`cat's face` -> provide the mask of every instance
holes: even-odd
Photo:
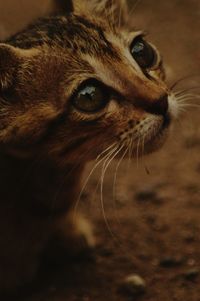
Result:
[[[106,148],[108,153],[117,155],[120,151],[132,150],[135,155],[142,151],[149,152],[159,147],[165,139],[171,119],[177,112],[177,105],[164,81],[164,73],[160,56],[155,47],[147,42],[142,32],[132,31],[123,26],[125,15],[118,17],[123,11],[116,5],[107,19],[102,18],[100,8],[92,15],[90,10],[84,14],[76,1],[77,12],[64,17],[53,17],[44,19],[9,41],[12,46],[5,44],[0,45],[1,70],[0,75],[1,84],[0,111],[1,124],[0,129],[0,142],[3,149],[18,156],[30,156],[40,154],[53,158],[61,162],[86,161],[93,159]],[[107,1],[102,1],[106,6]]]

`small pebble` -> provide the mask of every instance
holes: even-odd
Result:
[[[198,268],[195,268],[191,269],[185,272],[183,275],[186,280],[192,281],[196,279],[200,274],[200,270]]]
[[[144,294],[146,290],[146,284],[144,279],[138,275],[134,274],[126,277],[122,283],[121,283],[119,291],[124,294],[133,297],[138,296]]]
[[[188,258],[187,265],[191,267],[195,266],[196,262],[195,259],[191,258],[189,260]]]

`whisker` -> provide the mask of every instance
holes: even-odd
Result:
[[[186,109],[182,108],[179,109],[180,113],[185,113],[186,111]]]
[[[115,214],[116,220],[117,221],[120,226],[121,224],[119,220],[117,215],[116,200],[116,187],[117,179],[117,175],[120,165],[122,162],[128,151],[128,148],[126,148],[124,153],[123,153],[121,158],[118,161],[116,165],[115,171],[113,179],[113,201]]]
[[[111,8],[107,10],[106,9],[106,14],[109,24],[110,28],[112,32],[115,32],[115,25],[116,27],[115,20],[115,15],[114,4],[114,0],[111,0]]]
[[[129,18],[132,17],[136,9],[142,0],[136,0],[131,9],[129,14]]]
[[[200,105],[200,103],[198,103],[194,102],[194,103],[190,101],[194,101],[200,99],[200,97],[196,98],[186,97],[181,99],[180,99],[177,101],[179,105],[180,104],[191,104]]]
[[[122,5],[120,5],[120,9],[118,21],[118,28],[122,27],[121,26],[122,21],[121,23],[122,20]]]
[[[200,97],[200,95],[199,94],[185,93],[185,94],[177,96],[175,94],[176,98],[176,99],[180,100],[185,97],[198,98]]]
[[[137,139],[137,135],[135,138],[134,136],[134,132],[132,135],[132,143],[131,152],[131,156],[133,156],[134,144],[134,143]]]
[[[139,166],[139,150],[141,137],[139,137],[138,140],[136,151],[136,157],[137,165],[137,169]]]
[[[175,92],[173,92],[175,96],[181,95],[186,93],[187,92],[195,90],[200,90],[200,86],[196,86],[198,87],[192,87],[185,89]]]
[[[144,134],[143,133],[142,140],[142,158],[144,154],[145,144],[146,135]]]
[[[128,146],[129,152],[128,167],[130,167],[131,157],[132,159],[132,154],[133,140],[133,133],[131,136],[131,140],[130,138]]]
[[[114,143],[108,147],[104,150],[97,156],[96,161],[98,161],[101,157],[103,155],[108,151],[114,146],[118,144],[116,142]]]
[[[191,74],[193,75],[188,75],[183,77],[179,79],[173,84],[171,85],[170,89],[173,90],[177,85],[183,81],[188,79],[198,77],[196,78],[200,77],[200,75],[198,74]]]
[[[128,148],[126,148],[126,149],[122,156],[119,160],[116,166],[114,177],[113,184],[113,199],[115,199],[115,189],[117,178],[117,173],[120,165],[126,155],[128,151]]]
[[[91,176],[96,168],[105,160],[111,156],[109,155],[111,155],[116,151],[118,147],[114,147],[116,148],[110,149],[112,150],[97,162],[96,163],[91,170],[84,183],[80,192],[77,200],[74,207],[74,219],[76,216],[76,212],[82,195],[88,183]]]
[[[115,241],[118,243],[119,247],[123,249],[123,252],[127,252],[126,251],[123,246],[123,244],[119,238],[113,231],[111,228],[110,224],[106,216],[105,205],[104,207],[103,190],[103,184],[104,178],[106,171],[108,168],[113,159],[117,156],[120,151],[122,151],[122,150],[125,145],[125,143],[121,145],[120,148],[112,158],[106,159],[106,161],[104,163],[104,167],[102,168],[101,183],[101,203],[102,211],[105,223],[109,232],[113,239]],[[128,148],[127,148],[122,156],[123,158],[128,151]],[[122,159],[121,160],[122,162]]]
[[[189,107],[191,107],[200,108],[200,103],[199,105],[197,104],[183,103],[184,104],[180,104],[180,108]]]
[[[189,98],[197,98],[197,100],[200,96],[200,95],[190,94],[189,93],[181,96],[178,96],[176,99],[180,100],[186,97]]]
[[[103,193],[104,179],[106,171],[107,170],[109,166],[112,161],[123,148],[124,146],[124,144],[122,144],[120,148],[112,155],[110,157],[106,159],[103,165],[101,177],[101,198],[100,196],[102,212],[104,220],[108,230],[112,237],[116,240],[116,236],[113,232],[108,221],[107,216],[106,218],[106,213],[104,203]]]

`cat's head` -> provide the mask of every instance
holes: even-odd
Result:
[[[165,139],[171,119],[177,112],[177,105],[164,81],[165,77],[160,56],[156,48],[148,42],[142,32],[133,30],[127,22],[127,10],[125,1],[103,0],[74,1],[72,10],[63,16],[53,16],[39,20],[25,30],[0,45],[0,148],[17,156],[31,156],[39,154],[65,162],[85,161],[92,159],[107,148],[105,154],[113,152],[113,154],[129,148],[135,153],[141,150],[148,152],[158,148]]]

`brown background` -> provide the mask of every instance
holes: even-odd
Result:
[[[113,235],[110,234],[103,219],[100,201],[99,191],[94,195],[99,178],[100,170],[96,172],[90,181],[85,191],[80,207],[94,222],[99,243],[95,257],[92,261],[82,261],[64,264],[62,268],[47,275],[41,275],[35,292],[23,299],[33,301],[118,301],[127,300],[126,296],[121,296],[117,291],[119,282],[126,276],[132,273],[137,273],[145,279],[147,284],[146,294],[138,299],[148,301],[200,301],[200,295],[200,155],[200,131],[199,127],[200,115],[199,107],[190,110],[180,117],[166,146],[162,151],[128,166],[126,162],[122,164],[118,174],[115,199],[112,193],[113,174],[115,170],[115,163],[110,169],[107,174],[104,187],[104,198],[106,213]],[[166,68],[170,81],[189,75],[199,74],[200,66],[200,0],[170,0],[166,1],[148,0],[141,0],[138,4],[132,14],[132,20],[136,27],[143,28],[150,32],[150,38],[160,48],[166,62]],[[2,38],[18,30],[30,19],[42,14],[49,5],[50,1],[0,0],[0,34]],[[200,77],[196,76],[182,82],[182,87],[200,87]],[[161,263],[168,258],[171,264],[164,268]],[[198,96],[200,89],[195,89],[191,91]],[[146,194],[146,199],[137,197],[142,195]],[[130,1],[131,6],[135,5],[135,1]],[[187,277],[193,272],[195,277]]]

